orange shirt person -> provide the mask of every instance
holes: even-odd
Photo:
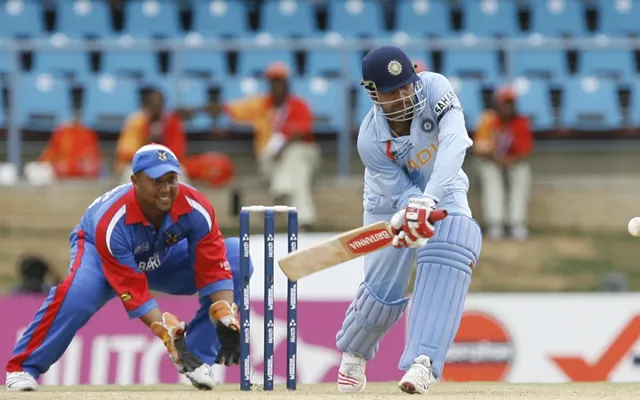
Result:
[[[86,178],[90,177],[94,178],[100,176],[103,157],[100,149],[98,136],[96,132],[82,123],[77,115],[72,121],[58,125],[54,131],[44,151],[40,157],[39,162],[49,163],[52,167],[57,178]]]
[[[254,150],[259,157],[264,153],[274,134],[282,134],[282,144],[295,140],[299,140],[309,143],[314,143],[313,128],[313,114],[306,102],[301,98],[289,93],[288,81],[289,71],[287,66],[281,63],[273,63],[265,72],[265,76],[269,81],[271,87],[269,93],[250,97],[226,103],[222,109],[234,122],[249,123],[254,131]]]
[[[186,136],[182,124],[182,119],[174,112],[165,113],[164,95],[156,90],[149,90],[144,97],[144,103],[142,108],[128,117],[117,142],[116,155],[116,169],[119,174],[124,168],[131,164],[135,152],[141,147],[152,142],[161,144],[167,147],[175,154],[178,159],[183,159],[186,155]]]
[[[251,124],[254,132],[254,146],[261,174],[269,183],[269,191],[275,202],[290,204],[298,209],[299,222],[303,230],[316,222],[316,210],[312,195],[312,176],[319,166],[320,158],[320,151],[313,134],[313,114],[306,101],[290,92],[288,67],[282,63],[274,63],[267,68],[264,75],[268,81],[270,89],[268,93],[229,102],[221,107],[214,103],[211,109],[213,116],[223,110],[234,122]]]
[[[496,93],[497,106],[496,110],[487,110],[481,116],[475,132],[475,150],[478,155],[489,158],[501,165],[510,165],[529,155],[533,150],[534,142],[528,118],[515,112],[514,103],[517,96],[511,88],[502,88]]]
[[[503,87],[496,94],[496,105],[495,109],[485,111],[481,116],[476,127],[474,150],[479,157],[478,170],[481,181],[483,210],[485,222],[488,227],[485,231],[489,239],[501,239],[505,234],[505,227],[509,228],[511,237],[521,241],[528,237],[528,208],[532,179],[531,168],[527,159],[534,149],[534,138],[530,128],[529,119],[517,111],[516,103],[517,95],[510,87]],[[504,186],[505,175],[509,184]]]

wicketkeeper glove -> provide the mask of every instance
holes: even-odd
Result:
[[[227,301],[221,300],[212,304],[209,309],[209,316],[211,321],[216,328],[219,341],[221,346],[216,359],[216,364],[222,364],[227,366],[239,364],[240,356],[240,325],[237,316],[237,304],[230,305]]]
[[[154,334],[162,340],[169,354],[172,361],[180,373],[191,372],[204,363],[196,356],[190,352],[187,347],[185,335],[186,329],[186,323],[178,320],[176,316],[168,312],[164,312],[162,318],[162,322],[153,322],[150,327]]]

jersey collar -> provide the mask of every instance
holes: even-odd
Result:
[[[150,224],[143,212],[135,194],[135,189],[132,187],[127,195],[127,211],[125,217],[125,223],[129,225],[137,223],[143,223],[144,226],[149,226]],[[178,195],[169,212],[170,217],[174,223],[178,221],[179,217],[192,211],[192,208],[187,199],[182,185],[179,185]]]

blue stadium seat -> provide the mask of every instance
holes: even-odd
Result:
[[[266,67],[273,62],[283,62],[287,64],[293,73],[295,70],[295,58],[292,52],[276,50],[253,50],[239,53],[238,58],[238,74],[242,76],[257,76],[261,75]]]
[[[175,93],[175,100],[176,104],[182,107],[198,107],[208,103],[208,86],[207,81],[200,79],[185,77],[178,78],[177,86],[177,90]],[[212,122],[212,118],[202,113],[194,117],[193,119],[186,121],[187,130],[205,130],[211,126]]]
[[[640,80],[636,79],[631,81],[630,87],[631,91],[630,108],[630,112],[632,120],[632,124],[636,126],[640,125]]]
[[[54,124],[65,120],[71,118],[70,95],[69,86],[65,80],[57,79],[53,76],[48,74],[30,73],[25,73],[20,76],[19,85],[18,108],[19,112],[18,121],[19,126],[24,127],[34,127],[51,128]],[[47,121],[37,122],[38,116],[47,118]]]
[[[455,90],[461,104],[465,118],[467,129],[471,130],[477,123],[478,119],[484,108],[482,98],[482,89],[480,81],[473,79],[460,79],[460,85],[454,85]]]
[[[532,7],[531,28],[532,32],[536,32],[546,36],[557,36],[570,35],[576,37],[587,35],[587,31],[586,22],[584,14],[584,8],[580,0],[560,0],[559,2],[535,1],[529,3]]]
[[[471,49],[443,51],[443,75],[448,76],[472,77],[480,76],[485,79],[492,80],[496,80],[500,73],[497,52],[489,50],[475,50]]]
[[[380,5],[376,2],[360,0],[328,0],[329,9],[328,24],[327,30],[330,32],[337,32],[346,37],[380,36],[384,34],[382,9]]]
[[[8,51],[4,51],[0,50],[0,73],[10,72],[11,68],[11,64],[12,60],[11,59],[12,55]]]
[[[319,33],[317,32],[314,11],[314,7],[310,2],[302,1],[280,0],[273,0],[265,3],[262,12],[262,18],[260,30],[277,37],[308,37],[315,36]]]
[[[180,33],[179,10],[177,3],[173,2],[153,0],[141,0],[135,1],[125,2],[125,11],[124,32],[135,37],[147,38],[150,37],[166,37],[170,38],[176,36]]]
[[[139,98],[139,90],[138,86],[134,80],[119,79],[115,76],[106,74],[102,75],[89,77],[85,82],[85,108],[84,113],[85,119],[90,126],[107,126],[116,129],[121,129],[123,120],[140,107]]]
[[[533,130],[544,130],[551,129],[554,123],[548,83],[548,81],[541,79],[528,79],[528,87],[523,91],[519,91],[517,102],[517,107],[519,112],[528,116]]]
[[[136,50],[134,51],[123,51],[119,52],[113,51],[107,51],[102,53],[101,72],[115,74],[120,74],[135,71],[147,75],[153,75],[158,73],[158,60],[155,53],[150,51],[144,51]]]
[[[338,76],[344,69],[342,55],[341,51],[309,51],[307,59],[307,67],[306,74],[312,76],[329,75]],[[362,78],[361,71],[362,54],[359,52],[347,52],[347,72],[352,83],[359,84]]]
[[[577,76],[565,80],[564,85],[563,106],[561,115],[564,124],[568,127],[587,130],[612,129],[620,126],[621,122],[621,117],[619,108],[616,88],[614,81],[605,79],[595,79],[582,76]]]
[[[0,6],[0,37],[7,38],[12,38],[18,36],[40,37],[44,31],[43,21],[41,8],[39,2],[35,1],[25,1],[2,2]]]
[[[599,32],[603,33],[610,36],[624,36],[630,34],[640,35],[640,26],[637,21],[640,21],[640,4],[636,1],[630,1],[623,4],[613,0],[600,0],[598,4],[599,16]]]
[[[512,53],[513,55],[512,61],[513,75],[517,76],[540,77],[544,77],[553,80],[557,80],[561,79],[568,74],[567,58],[565,52],[560,50],[519,50]]]
[[[71,73],[78,77],[83,77],[90,73],[90,54],[83,51],[71,51],[67,52],[57,51],[43,51],[34,52],[34,59],[33,70],[37,72],[60,73],[58,72]]]
[[[413,36],[446,36],[452,34],[452,30],[450,24],[450,18],[449,9],[444,2],[436,1],[427,2],[420,0],[400,0],[397,4],[396,31],[401,31],[409,33]]]
[[[226,58],[223,52],[206,50],[192,50],[182,52],[181,69],[188,73],[197,72],[203,72],[212,75],[217,78],[221,78],[227,75]],[[174,71],[176,67],[176,60],[173,60]]]
[[[230,77],[224,79],[220,84],[222,92],[221,96],[224,101],[231,101],[236,100],[250,96],[261,95],[266,93],[267,85],[264,79],[249,77]]]
[[[517,21],[517,10],[516,6],[513,2],[505,1],[465,0],[464,5],[464,9],[463,32],[470,33],[480,37],[490,37],[498,35],[505,36],[519,36],[520,30]]]
[[[346,116],[346,98],[344,88],[340,81],[335,79],[315,78],[309,79],[293,79],[291,83],[292,87],[292,92],[306,100],[314,115],[314,130],[318,132],[334,132],[341,129],[345,126]]]
[[[56,30],[72,38],[82,38],[88,36],[95,36],[104,38],[113,36],[113,31],[110,24],[111,16],[108,4],[103,1],[86,1],[68,0],[57,2],[57,13]]]
[[[373,107],[373,103],[369,96],[365,90],[361,85],[356,85],[356,101],[354,113],[354,122],[356,126],[359,126],[362,121],[367,114],[371,109]]]
[[[580,52],[578,73],[588,75],[607,76],[626,80],[630,80],[634,78],[636,74],[636,65],[633,53],[629,50],[585,50]]]
[[[247,36],[250,31],[247,18],[247,10],[244,2],[240,2],[232,0],[226,1],[195,1],[193,15],[193,30],[201,34],[206,37],[217,37],[221,36],[240,37]]]

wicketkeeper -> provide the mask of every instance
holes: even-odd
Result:
[[[13,391],[33,391],[38,389],[37,378],[48,370],[63,354],[76,334],[103,305],[116,296],[121,300],[130,318],[140,319],[164,344],[175,366],[199,389],[210,390],[215,386],[211,364],[233,365],[238,363],[240,340],[236,301],[241,292],[234,293],[234,286],[241,290],[242,285],[232,279],[239,276],[239,239],[235,238],[223,240],[212,205],[204,196],[192,187],[179,183],[180,165],[174,154],[164,146],[153,144],[138,149],[133,160],[131,183],[117,187],[98,198],[91,204],[70,236],[71,255],[68,278],[52,290],[14,349],[6,368],[6,388]],[[177,314],[160,309],[150,290],[177,295],[191,295],[198,293],[201,306],[187,325]]]

